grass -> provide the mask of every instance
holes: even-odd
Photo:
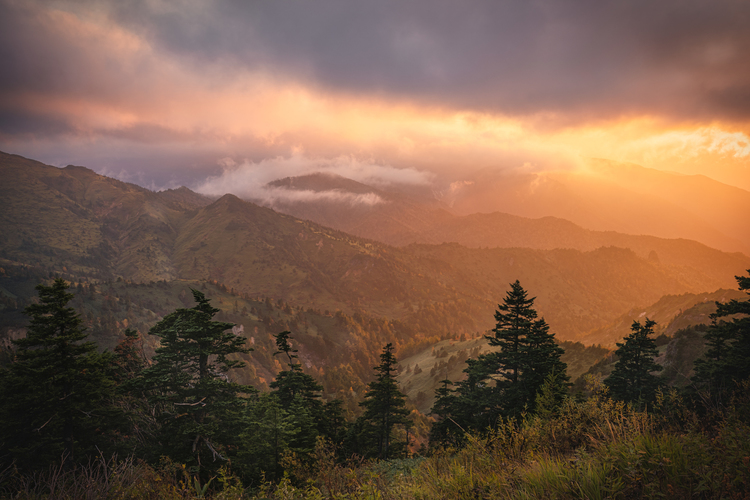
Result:
[[[380,462],[353,461],[336,464],[331,444],[320,441],[314,455],[314,465],[286,476],[277,484],[265,483],[245,489],[226,471],[206,485],[195,482],[180,465],[164,461],[157,467],[130,460],[100,459],[81,467],[55,466],[34,475],[19,477],[11,471],[0,472],[1,498],[14,499],[100,498],[107,499],[142,498],[192,499],[205,497],[216,499],[402,500],[483,499],[491,500],[554,499],[646,499],[651,498],[750,499],[750,426],[747,421],[748,394],[743,401],[734,401],[715,425],[702,416],[678,425],[667,415],[647,415],[598,395],[588,401],[570,404],[546,422],[532,417],[518,425],[508,421],[491,433],[469,436],[464,448],[439,450],[428,457]],[[589,425],[582,427],[575,421],[587,417]]]

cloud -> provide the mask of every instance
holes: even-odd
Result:
[[[181,84],[192,86],[195,80],[208,80],[221,87],[228,81],[241,81],[247,73],[269,75],[326,93],[372,95],[458,110],[498,113],[515,116],[543,116],[566,123],[653,112],[678,118],[721,119],[746,122],[750,116],[750,67],[743,61],[750,48],[750,33],[746,28],[750,5],[736,0],[693,1],[662,0],[657,7],[650,1],[541,0],[533,2],[473,1],[469,6],[446,0],[359,2],[324,0],[315,3],[249,2],[244,0],[160,2],[151,0],[84,2],[3,1],[0,6],[0,45],[5,64],[0,86],[5,91],[23,89],[114,100],[125,97],[153,103],[149,87],[161,83],[177,65],[189,76]]]
[[[293,169],[280,159],[307,165],[317,162],[330,171],[374,185],[393,182],[415,185],[436,184],[439,191],[483,168],[517,169],[528,163],[537,171],[576,167],[578,156],[599,156],[668,168],[674,163],[697,172],[731,171],[726,180],[749,175],[740,143],[750,132],[750,68],[743,59],[750,52],[749,3],[733,0],[659,1],[536,0],[532,2],[477,0],[467,5],[447,0],[360,2],[325,0],[313,3],[175,0],[151,0],[79,2],[74,0],[0,0],[0,148],[56,164],[79,163],[147,186],[199,185],[210,175],[216,184],[233,170],[216,162],[221,158],[245,159],[256,170]],[[653,120],[644,130],[632,127],[622,136],[623,123],[639,124]],[[709,156],[733,163],[710,164]],[[296,161],[295,151],[306,152]]]
[[[633,148],[640,149],[648,154],[689,158],[693,158],[707,153],[719,156],[728,156],[736,158],[746,158],[750,156],[750,138],[747,134],[740,132],[730,132],[713,127],[702,127],[694,130],[684,131],[670,131],[643,139],[633,144]]]
[[[282,186],[269,186],[269,182],[282,178],[302,176],[314,173],[324,173],[347,178],[372,186],[413,185],[428,186],[435,175],[411,168],[402,169],[361,161],[351,157],[338,157],[333,159],[311,158],[298,151],[289,157],[278,157],[257,162],[244,162],[240,164],[230,158],[224,158],[219,162],[223,170],[221,174],[209,178],[194,188],[200,193],[215,196],[231,193],[243,198],[257,200],[270,205],[280,201],[304,201],[323,200],[370,206],[386,202],[376,193],[354,193],[336,189],[318,191],[289,189]]]
[[[549,112],[586,119],[652,111],[679,117],[714,117],[747,120],[749,112],[750,67],[742,62],[750,47],[750,34],[746,28],[750,5],[734,0],[692,1],[662,0],[657,7],[651,1],[541,0],[529,2],[477,0],[468,5],[445,0],[362,2],[327,0],[313,3],[257,2],[231,0],[208,3],[187,0],[169,8],[163,1],[107,2],[109,20],[141,36],[160,52],[200,67],[216,68],[217,63],[242,70],[261,70],[333,92],[387,95],[394,98],[459,109],[526,115]]]
[[[262,201],[271,206],[275,206],[280,202],[284,203],[325,201],[346,204],[352,206],[359,205],[372,206],[387,202],[375,193],[364,193],[360,194],[348,192],[336,189],[322,191],[304,190],[294,190],[282,188],[273,188],[267,187],[263,195]]]

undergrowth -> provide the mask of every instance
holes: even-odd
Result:
[[[545,417],[527,416],[521,422],[502,421],[491,431],[467,436],[465,447],[436,449],[430,456],[403,460],[336,462],[334,445],[319,439],[312,463],[301,463],[292,455],[284,457],[290,473],[277,484],[268,482],[242,487],[226,468],[208,484],[200,484],[179,465],[165,461],[156,466],[130,460],[99,460],[82,467],[66,467],[65,463],[23,478],[10,470],[0,472],[2,499],[124,499],[128,498],[191,499],[197,498],[234,499],[440,500],[445,499],[629,499],[652,498],[681,499],[750,499],[750,382],[741,385],[730,402],[721,407],[690,408],[675,392],[661,395],[656,409],[649,414],[608,398],[600,389],[585,401],[568,400],[554,413]]]

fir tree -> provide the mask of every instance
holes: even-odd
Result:
[[[455,395],[449,386],[453,384],[450,380],[446,379],[440,381],[441,386],[435,390],[435,402],[429,414],[436,416],[436,420],[431,427],[429,435],[429,442],[431,447],[448,444],[456,433],[455,424],[451,419],[451,412],[455,407]]]
[[[296,432],[289,414],[280,403],[277,395],[272,393],[264,393],[249,401],[246,409],[245,418],[239,437],[240,444],[237,455],[237,459],[233,466],[243,477],[244,482],[269,480],[276,481],[281,478],[283,473],[282,458],[285,451],[289,449],[290,443],[294,440]]]
[[[109,354],[99,354],[95,343],[86,341],[87,336],[80,317],[67,303],[73,298],[65,281],[57,278],[51,286],[38,285],[39,303],[26,306],[25,313],[31,318],[26,337],[12,341],[17,350],[14,362],[2,374],[0,385],[1,396],[0,423],[4,437],[1,442],[0,463],[14,460],[19,469],[44,467],[64,455],[69,462],[85,461],[92,454],[111,448],[112,440],[107,435],[119,421],[119,413],[112,403],[115,383],[106,375],[106,369],[112,358]]]
[[[246,340],[229,331],[233,325],[211,319],[220,310],[212,307],[201,291],[192,290],[196,305],[190,309],[177,309],[154,326],[149,333],[160,337],[161,344],[153,358],[153,365],[144,370],[139,380],[140,387],[147,392],[149,400],[156,411],[161,428],[159,439],[161,447],[159,453],[170,456],[173,460],[190,465],[193,472],[208,477],[204,472],[215,470],[233,451],[240,430],[244,403],[242,393],[250,393],[254,389],[228,381],[227,371],[245,364],[228,356],[249,351],[243,347]]]
[[[487,338],[490,345],[500,347],[500,350],[488,359],[495,364],[495,373],[499,375],[497,387],[502,393],[502,399],[500,413],[506,416],[517,417],[525,410],[533,411],[537,394],[542,387],[546,378],[552,373],[556,373],[557,393],[564,393],[569,378],[566,374],[567,365],[559,359],[564,351],[555,343],[553,334],[549,333],[549,327],[543,318],[537,319],[537,313],[533,306],[535,298],[530,298],[518,280],[513,283],[503,302],[495,313],[496,326],[493,330],[495,335]]]
[[[491,346],[501,348],[497,351],[479,356],[475,362],[467,362],[468,384],[458,385],[461,396],[457,401],[458,405],[473,412],[471,420],[464,422],[470,427],[478,429],[494,425],[499,417],[508,418],[519,418],[524,411],[534,411],[537,395],[549,374],[556,373],[557,393],[565,393],[569,379],[566,374],[567,366],[560,360],[563,350],[555,342],[555,335],[549,332],[549,327],[542,317],[538,320],[533,297],[529,297],[517,279],[495,312],[494,336],[485,337]]]
[[[382,459],[392,458],[397,455],[399,446],[394,446],[392,439],[393,428],[397,425],[407,426],[408,422],[405,396],[400,391],[395,379],[395,369],[397,362],[393,352],[393,345],[389,342],[384,348],[380,356],[381,363],[374,368],[377,374],[376,380],[370,383],[364,400],[360,404],[365,410],[358,423],[365,438],[364,440],[374,451],[374,455]]]
[[[517,279],[516,282],[511,284],[511,290],[507,293],[503,303],[498,305],[495,315],[496,325],[493,329],[494,335],[486,337],[490,345],[500,347],[500,351],[494,360],[505,372],[505,377],[513,384],[517,384],[524,361],[524,347],[527,337],[535,326],[534,322],[538,314],[533,308],[534,298],[528,298],[527,293]]]
[[[301,364],[297,360],[297,350],[291,347],[291,332],[284,331],[274,336],[278,350],[273,355],[283,354],[287,356],[289,369],[281,371],[277,376],[276,380],[269,385],[277,394],[281,403],[287,410],[296,397],[303,398],[310,407],[322,407],[320,400],[320,392],[323,388],[313,377],[302,372]]]
[[[733,389],[735,383],[750,377],[750,300],[740,301],[734,299],[726,303],[715,302],[717,309],[711,316],[712,324],[705,336],[707,350],[703,359],[696,361],[695,366],[696,373],[693,380],[697,387],[709,389],[716,397],[728,389]],[[750,294],[750,277],[735,276],[739,286],[739,290],[743,290]],[[734,316],[730,321],[724,320],[729,316]]]
[[[487,336],[488,343],[499,350],[481,355],[476,359],[467,359],[466,377],[451,395],[442,396],[438,403],[447,408],[440,408],[454,423],[454,428],[482,430],[494,426],[499,418],[519,418],[524,411],[534,411],[538,395],[549,376],[553,374],[555,401],[559,402],[566,393],[569,379],[566,373],[567,365],[560,359],[563,351],[555,342],[554,337],[544,319],[537,319],[537,313],[533,306],[535,299],[530,297],[517,280],[495,312],[496,326],[493,330],[495,336]]]
[[[323,427],[324,413],[324,407],[319,395],[323,388],[311,375],[302,372],[301,364],[297,360],[297,350],[292,348],[291,341],[292,337],[290,331],[283,331],[276,335],[275,339],[278,351],[274,355],[283,354],[287,356],[289,369],[281,371],[270,385],[285,411],[289,414],[294,421],[295,436],[290,439],[290,449],[298,453],[305,454],[312,451],[319,432],[319,427]]]
[[[654,373],[662,370],[661,366],[654,362],[654,358],[659,354],[652,334],[656,322],[646,318],[645,324],[641,325],[638,321],[634,321],[631,327],[632,333],[624,339],[625,343],[617,343],[618,348],[615,352],[618,361],[609,377],[604,381],[614,398],[627,402],[631,402],[642,408],[650,404],[656,399],[656,392],[662,383]]]

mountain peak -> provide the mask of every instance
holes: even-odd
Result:
[[[294,190],[303,190],[319,192],[336,190],[348,192],[356,194],[366,194],[371,193],[382,194],[376,189],[368,185],[359,182],[336,174],[323,172],[316,172],[309,174],[279,179],[270,182],[266,185],[270,187]]]

